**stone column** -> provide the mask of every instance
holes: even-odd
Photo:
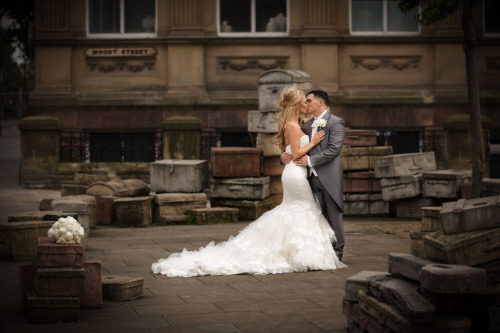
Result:
[[[21,157],[19,182],[21,187],[30,188],[60,188],[60,183],[58,176],[58,170],[60,154],[60,139],[61,123],[59,119],[48,116],[32,116],[24,118],[20,121],[18,127],[21,133]]]
[[[162,125],[163,133],[163,153],[164,159],[176,159],[199,160],[200,158],[202,122],[198,118],[190,116],[174,116],[164,120]]]
[[[456,115],[448,117],[444,122],[444,128],[446,132],[447,166],[448,169],[465,169],[472,170],[472,142],[470,126],[470,118],[468,114]],[[493,121],[483,115],[481,119],[482,125],[482,135],[485,161],[484,162],[484,179],[490,176],[490,160],[489,145],[490,129]]]

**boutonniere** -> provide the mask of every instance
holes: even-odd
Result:
[[[326,126],[327,122],[327,120],[323,119],[318,119],[320,120],[316,120],[316,124],[318,128],[318,130],[320,130]]]

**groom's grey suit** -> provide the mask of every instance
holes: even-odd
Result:
[[[343,169],[341,157],[341,152],[344,142],[346,133],[344,120],[327,112],[322,119],[328,121],[323,129],[325,133],[324,139],[317,145],[309,151],[309,159],[318,176],[311,176],[310,183],[313,192],[320,204],[323,214],[334,231],[336,236],[337,240],[333,247],[339,259],[342,259],[345,240],[343,226]],[[312,125],[315,119],[312,118],[302,126],[302,129],[311,139],[312,135]]]

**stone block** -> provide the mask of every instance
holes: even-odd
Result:
[[[366,147],[356,147],[348,146],[344,145],[342,149],[341,154],[342,162],[344,171],[361,170],[373,170],[374,164],[375,159],[388,155],[392,154],[392,146]],[[376,174],[374,175],[378,178],[383,178]]]
[[[146,227],[152,224],[152,198],[148,196],[149,197],[135,197],[119,198],[115,200],[116,222],[116,227]]]
[[[84,231],[84,235],[81,240],[81,243],[85,249],[87,248],[88,238],[90,231],[90,219],[89,206],[81,200],[77,199],[66,198],[68,199],[57,199],[52,201],[51,206],[53,210],[59,210],[65,213],[72,214],[76,214],[78,223],[83,227]]]
[[[150,163],[150,177],[151,191],[158,193],[196,193],[201,192],[208,187],[208,173],[209,168],[208,161],[202,160],[173,160],[166,159]]]
[[[371,332],[392,333],[389,329],[382,326],[376,319],[369,315],[365,312],[361,310],[360,305],[357,303],[349,301],[345,299],[343,301],[343,314],[347,317],[350,331],[351,333],[358,332],[363,333],[367,332]]]
[[[431,264],[423,267],[421,271],[421,287],[435,293],[450,294],[459,294],[476,293],[485,292],[487,285],[487,279],[486,270],[462,265],[438,264]]]
[[[500,244],[500,228],[486,230],[474,231],[446,235],[439,231],[427,234],[423,237],[427,258],[428,259],[442,263],[475,266],[500,259],[500,247],[497,245]]]
[[[422,219],[422,207],[433,206],[438,206],[442,203],[439,199],[433,198],[422,198],[421,195],[413,198],[401,199],[392,201],[395,211],[396,217],[401,218],[409,218]]]
[[[118,302],[136,299],[143,296],[143,287],[144,279],[140,277],[112,276],[102,276],[102,296],[104,301],[118,301]]]
[[[83,267],[85,271],[85,294],[82,296],[80,296],[80,308],[102,308],[102,265],[101,261],[93,260],[91,261],[83,261]]]
[[[420,173],[416,175],[404,176],[389,178],[382,178],[380,181],[382,196],[384,201],[391,201],[400,199],[411,198],[419,196],[422,192],[421,180],[422,176]]]
[[[272,208],[274,208],[278,206],[282,203],[283,199],[283,195],[281,194],[272,194],[270,197],[272,204]]]
[[[424,266],[429,265],[436,264],[433,261],[420,258],[410,254],[402,253],[390,253],[388,258],[388,262],[389,272],[395,276],[399,276],[415,281],[420,282],[421,276],[421,271]]]
[[[118,198],[113,196],[96,196],[96,225],[110,225],[115,223],[116,217],[114,203],[114,201]]]
[[[426,233],[427,232],[417,231],[414,231],[410,232],[410,238],[411,254],[419,258],[423,258],[424,260],[427,256],[426,255],[425,246],[423,238]]]
[[[411,321],[428,323],[434,321],[435,310],[435,306],[431,303],[423,296],[418,291],[420,284],[392,276],[374,276],[369,278],[368,279],[368,294],[375,297],[382,302],[393,304],[405,314]]]
[[[261,176],[262,164],[262,150],[257,148],[247,147],[211,147],[211,174],[213,177],[232,178],[253,177],[257,177]]]
[[[483,178],[481,184],[481,197],[500,195],[500,179],[487,178]]]
[[[423,152],[421,153],[399,154],[379,157],[374,160],[374,164],[375,176],[378,178],[388,178],[421,174],[430,171],[436,171],[436,165],[434,152]]]
[[[247,128],[249,132],[264,133],[269,134],[273,134],[277,133],[278,129],[278,124],[276,120],[276,116],[274,112],[261,112],[257,110],[252,110],[247,113],[248,124]]]
[[[71,322],[79,322],[80,301],[78,297],[42,297],[38,296],[33,293],[28,293],[27,299],[28,317],[28,321],[31,323],[48,323]]]
[[[67,214],[60,211],[52,211],[32,211],[13,214],[8,216],[7,221],[10,222],[33,221],[57,221],[61,217],[67,217]]]
[[[200,159],[200,149],[203,124],[201,119],[188,115],[180,115],[178,116],[173,116],[163,120],[162,127],[163,131],[163,156],[167,159],[192,160]]]
[[[467,316],[459,315],[435,315],[433,321],[428,323],[416,322],[407,317],[398,307],[381,301],[376,298],[369,295],[365,291],[360,291],[358,296],[359,298],[359,309],[368,316],[375,319],[385,330],[373,332],[399,332],[401,333],[450,332],[470,332],[471,326],[471,321]]]
[[[71,244],[63,245],[54,243],[47,237],[39,237],[37,247],[37,267],[83,267],[84,249],[82,244]]]
[[[422,197],[429,197],[451,199],[460,199],[461,189],[464,183],[468,183],[472,181],[472,171],[468,170],[460,170],[446,169],[448,170],[431,171],[433,172],[428,171],[423,173],[422,178]]]
[[[270,193],[271,195],[278,194],[283,194],[283,187],[281,179],[281,176],[271,176],[270,179]]]
[[[202,192],[200,193],[163,193],[154,195],[152,200],[153,218],[154,223],[159,223],[162,216],[175,216],[186,215],[189,209],[202,208],[206,208],[208,202],[206,193]]]
[[[85,294],[85,270],[81,267],[58,267],[44,268],[38,267],[36,271],[35,288],[37,295],[43,297],[78,297]]]
[[[351,146],[376,146],[377,143],[376,130],[362,129],[352,129],[346,128],[346,135],[344,145]]]
[[[467,200],[465,199],[460,199],[457,201],[443,203],[442,208],[439,215],[441,226],[443,233],[448,234],[471,231],[495,228],[500,226],[500,195]]]
[[[262,149],[262,153],[264,157],[272,156],[276,157],[281,155],[282,152],[277,144],[274,143],[274,138],[275,134],[259,133],[257,133],[256,146],[256,148]]]
[[[94,171],[98,169],[94,169],[91,173],[80,173],[76,172],[74,176],[74,184],[78,186],[84,186],[86,191],[87,186],[97,182],[105,182],[111,180],[116,176],[109,175],[109,170],[101,169],[98,171]],[[85,194],[85,192],[81,193],[78,194]]]
[[[270,195],[270,176],[264,177],[231,178],[210,178],[211,197],[214,198],[235,199],[262,200],[268,198]]]
[[[460,193],[460,198],[467,199],[471,199],[475,196],[473,196],[473,192],[472,183],[470,182],[466,183],[465,183],[461,186]]]
[[[250,200],[242,200],[220,199],[212,199],[212,204],[217,207],[229,207],[238,209],[238,219],[243,221],[248,220],[252,221],[258,218],[263,214],[268,211],[272,209],[272,202],[270,198],[265,198],[267,199],[254,201]]]
[[[188,222],[198,224],[204,224],[227,223],[238,222],[238,208],[220,207],[213,207],[211,208],[206,208],[192,209],[188,211]]]
[[[497,301],[499,305],[500,303],[500,258],[484,264],[474,266],[485,270],[487,275],[487,284],[493,286],[497,285],[498,287],[496,293],[497,291]]]
[[[436,231],[440,229],[440,219],[439,217],[442,206],[437,206],[439,207],[422,207],[421,209],[422,231],[430,232],[432,231]]]
[[[374,171],[364,171],[360,172],[343,172],[343,193],[372,193],[381,191],[381,180],[374,178]]]
[[[268,176],[281,176],[286,165],[282,165],[278,156],[268,156],[263,158],[263,175]]]
[[[27,293],[30,292],[30,293],[35,291],[35,285],[36,265],[34,261],[30,263],[19,266],[19,274],[20,292],[21,306],[24,312],[27,308]]]
[[[344,215],[382,215],[389,214],[389,206],[388,202],[383,201],[380,193],[345,193],[344,196]]]
[[[20,222],[12,222],[0,223],[0,260],[11,260],[20,261],[24,260],[35,259],[37,255],[37,245],[38,237],[46,237],[48,231],[52,226],[54,222],[52,221],[24,221]]]
[[[145,196],[149,195],[150,191],[150,187],[147,183],[142,180],[138,179],[128,179],[122,180],[117,179],[104,182],[97,182],[92,184],[88,186],[86,194],[93,196],[111,196],[120,197],[141,196]]]
[[[374,271],[361,271],[356,274],[346,279],[345,290],[345,299],[349,301],[356,302],[358,301],[358,290],[366,290],[368,283],[368,278],[375,276],[387,276],[390,274],[386,272]]]
[[[97,201],[95,196],[84,194],[80,195],[73,195],[65,197],[63,198],[65,199],[69,199],[80,200],[85,203],[88,207],[89,221],[89,227],[91,228],[95,228],[96,224],[96,217]]]
[[[87,190],[87,185],[64,184],[63,184],[62,183],[61,197],[76,195],[85,195]]]
[[[160,217],[160,219],[155,223],[158,225],[163,225],[180,224],[184,224],[188,222],[188,215],[164,215]]]

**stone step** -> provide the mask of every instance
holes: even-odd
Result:
[[[395,276],[376,276],[368,278],[368,294],[373,296],[383,302],[394,304],[407,316],[413,321],[418,322],[430,322],[434,320],[435,308],[433,305],[418,292],[420,285],[416,283],[394,277]]]
[[[460,265],[440,264],[431,264],[423,267],[421,271],[421,282],[422,288],[426,289],[435,293],[454,294],[480,293],[485,291],[487,286],[487,278],[486,271],[483,269]]]
[[[113,276],[102,276],[102,296],[104,301],[116,301],[118,302],[136,299],[143,296],[143,287],[144,279],[141,277]]]
[[[357,302],[358,300],[357,295],[359,290],[366,290],[368,283],[368,278],[375,276],[389,276],[390,274],[386,272],[374,271],[361,271],[356,274],[346,279],[345,290],[345,296],[344,296],[346,300],[351,301]]]
[[[238,215],[239,211],[238,208],[220,207],[213,207],[211,208],[206,208],[192,209],[188,211],[188,222],[198,224],[223,223],[227,223],[238,222]]]
[[[410,254],[402,253],[389,253],[388,264],[389,272],[394,275],[403,277],[415,281],[420,282],[421,276],[421,270],[424,266],[433,264],[437,263],[432,261],[420,258]]]

